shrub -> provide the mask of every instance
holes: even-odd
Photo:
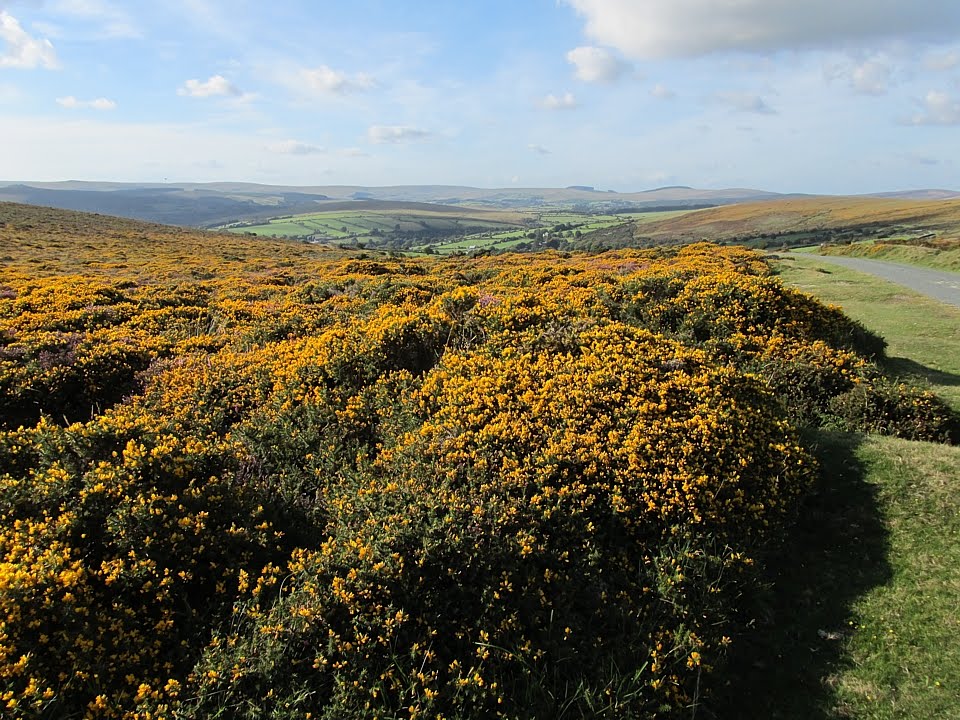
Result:
[[[391,717],[420,714],[450,718],[501,717],[555,718],[563,709],[577,717],[643,717],[693,702],[697,675],[722,657],[730,615],[749,575],[749,555],[774,537],[809,481],[811,464],[760,385],[728,369],[712,367],[703,354],[626,326],[612,325],[583,332],[577,353],[447,354],[415,396],[419,427],[395,420],[406,411],[384,394],[372,402],[387,420],[375,455],[322,488],[325,507],[335,508],[329,537],[318,550],[295,553],[286,567],[251,580],[229,631],[219,632],[185,688],[190,699],[180,710],[193,718],[228,711],[237,717]]]
[[[867,358],[872,340],[837,312],[780,286],[758,254],[704,244],[656,251],[421,260],[348,257],[321,248],[253,240],[87,230],[68,253],[47,248],[40,223],[29,234],[0,225],[13,260],[0,269],[0,697],[8,717],[325,717],[661,717],[690,713],[702,674],[721,664],[742,595],[752,591],[752,559],[778,538],[814,471],[792,428],[799,422],[868,423],[885,401],[918,406],[898,426],[947,427],[933,404],[908,389],[878,384]],[[102,262],[122,249],[124,263]]]
[[[829,408],[843,429],[861,432],[869,432],[900,437],[905,439],[935,442],[960,443],[960,416],[941,399],[932,393],[913,386],[877,378],[873,383],[858,385],[831,400]]]

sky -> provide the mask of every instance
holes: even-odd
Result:
[[[444,184],[489,187],[561,187],[580,184],[626,192],[677,184],[708,188],[747,187],[783,192],[849,194],[924,188],[960,189],[960,2],[956,0],[274,0],[166,0],[157,3],[114,0],[0,0],[0,180],[174,182],[240,181],[296,185],[363,185]]]

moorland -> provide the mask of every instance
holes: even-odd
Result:
[[[589,252],[415,254],[163,226],[0,202],[0,699],[10,717],[448,718],[830,717],[948,716],[958,707],[950,606],[956,585],[956,444],[960,439],[956,386],[956,314],[924,332],[907,319],[926,310],[881,285],[821,269],[810,259],[777,260],[745,247],[701,242]],[[720,207],[658,219],[658,223],[706,222]],[[841,221],[853,226],[872,212],[862,209]],[[895,214],[883,223],[927,223]],[[876,297],[889,298],[878,321]]]

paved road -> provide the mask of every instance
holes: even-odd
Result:
[[[903,264],[852,257],[815,255],[807,253],[796,253],[794,257],[804,257],[813,258],[839,265],[858,271],[874,275],[906,287],[945,303],[960,307],[960,273],[928,269]]]

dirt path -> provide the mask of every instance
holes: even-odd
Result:
[[[797,253],[793,257],[802,258],[811,258],[843,266],[856,271],[874,275],[906,287],[932,298],[960,308],[960,273],[955,273],[929,269],[889,262],[871,260],[853,257],[816,255],[807,253]]]

